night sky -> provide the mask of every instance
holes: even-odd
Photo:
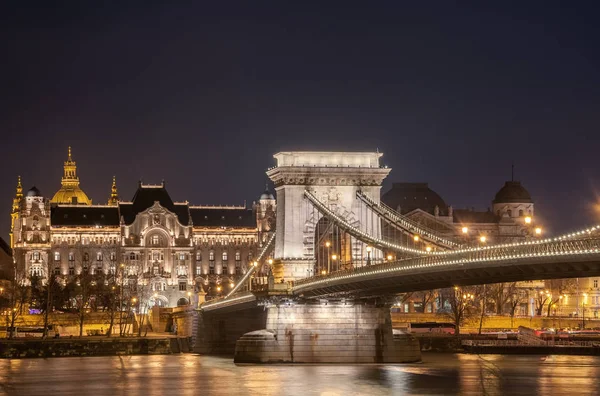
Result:
[[[485,211],[499,188],[511,177],[511,162],[515,163],[515,175],[533,195],[539,222],[552,234],[600,222],[600,120],[600,28],[594,3],[504,2],[500,5],[456,6],[447,1],[332,2],[182,1],[177,6],[147,2],[75,2],[62,6],[33,7],[35,3],[14,1],[1,6],[0,123],[1,139],[0,233],[8,239],[10,207],[18,174],[22,176],[25,191],[35,184],[48,198],[58,189],[68,145],[72,145],[82,189],[97,203],[107,203],[112,176],[116,174],[121,198],[130,200],[141,177],[145,183],[159,183],[163,178],[173,199],[198,204],[250,204],[264,190],[266,169],[274,165],[272,154],[284,150],[340,150],[384,152],[383,163],[393,168],[385,189],[394,181],[425,181],[455,208],[474,207]]]

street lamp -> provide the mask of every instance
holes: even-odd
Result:
[[[587,293],[583,293],[583,296],[584,298],[582,302],[582,330],[585,330],[585,306],[588,294]]]
[[[540,235],[542,234],[542,228],[538,227],[536,227],[535,230],[535,234],[539,236]]]
[[[525,220],[524,218],[526,224],[531,224],[532,220],[533,219],[529,216],[527,216],[526,218],[525,216]]]
[[[389,261],[392,261],[393,257],[390,253],[387,257],[388,262]]]
[[[462,232],[463,234],[467,234],[468,232],[468,227],[464,226],[466,227],[462,227]]]
[[[418,242],[420,239],[419,235],[414,235],[413,240],[416,242]]]
[[[429,246],[427,246],[426,249],[427,252],[431,252],[432,248]]]
[[[367,246],[366,248],[367,254],[367,265],[368,267],[371,263],[371,254],[372,248],[371,246]]]
[[[326,241],[325,244],[325,245],[327,249],[327,271],[329,272],[331,271],[330,256],[330,248],[331,244],[330,241]]]
[[[479,239],[481,243],[484,243],[488,240],[487,239],[486,237],[482,235]]]
[[[334,263],[334,267],[335,265],[335,263],[337,259],[337,255],[336,254],[332,254],[331,257],[331,259]],[[339,268],[338,269],[339,271]]]

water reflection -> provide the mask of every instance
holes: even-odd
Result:
[[[420,394],[427,395],[453,394],[470,395],[592,394],[599,394],[600,390],[595,380],[600,373],[600,357],[554,356],[544,357],[530,356],[423,354],[424,362],[419,364],[397,365],[363,365],[359,366],[325,365],[236,366],[227,358],[186,355],[110,357],[0,360],[0,395],[75,395],[94,396],[111,395],[152,396],[169,394],[178,396],[197,395],[319,395],[330,396],[359,394],[380,395]]]

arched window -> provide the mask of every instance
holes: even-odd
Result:
[[[236,251],[235,256],[235,260],[237,261],[241,261],[241,255],[240,251]]]
[[[209,253],[209,261],[214,261],[215,259],[214,255],[214,251],[211,250]]]
[[[509,217],[512,217],[512,211],[513,210],[509,209],[508,208],[507,213]]]
[[[228,260],[228,256],[227,251],[223,251],[225,252],[222,252],[222,261],[226,262]]]
[[[135,253],[131,252],[133,253],[130,253],[130,260],[135,260]]]
[[[151,238],[151,244],[155,246],[159,245],[160,243],[160,237],[157,235],[153,235]]]
[[[524,212],[521,208],[519,211],[519,217],[522,217],[524,214]]]

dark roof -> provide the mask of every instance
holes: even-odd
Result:
[[[12,257],[12,250],[9,245],[4,239],[0,237],[0,249],[4,251],[7,255]]]
[[[490,211],[480,212],[467,209],[455,209],[453,212],[453,223],[497,223],[500,219]]]
[[[177,215],[179,222],[183,225],[188,225],[189,221],[189,208],[187,204],[175,204],[171,198],[163,184],[160,186],[147,186],[139,185],[131,203],[119,203],[119,208],[126,224],[132,224],[137,214],[153,206],[154,202],[158,202],[163,207]]]
[[[26,196],[31,197],[38,197],[42,196],[40,191],[37,187],[33,186],[27,191]]]
[[[196,208],[192,207],[189,210],[193,223],[194,227],[243,227],[256,228],[256,220],[253,211],[250,209],[240,208],[232,209],[203,207],[201,208]]]
[[[51,222],[52,226],[119,226],[119,211],[116,206],[112,206],[56,205],[51,205]]]
[[[533,203],[533,202],[529,193],[518,181],[507,181],[503,187],[497,192],[493,203]]]
[[[401,214],[406,214],[416,209],[420,209],[431,214],[434,214],[435,207],[438,206],[440,211],[440,215],[447,215],[448,211],[448,207],[442,198],[434,191],[429,188],[427,183],[393,183],[392,188],[381,196],[381,201],[395,210],[400,209]]]

